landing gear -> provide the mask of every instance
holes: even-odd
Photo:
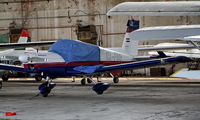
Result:
[[[4,74],[2,75],[2,79],[4,82],[8,81],[9,77],[8,74]]]
[[[92,83],[92,78],[87,78],[87,82],[89,83]]]
[[[56,84],[51,82],[49,79],[49,77],[47,77],[46,81],[39,86],[38,88],[40,91],[40,95],[41,93],[43,97],[47,97],[48,95],[51,91],[56,85]]]
[[[81,81],[81,85],[86,85],[86,80],[87,82],[88,83],[92,83],[93,82],[92,78],[83,78]]]
[[[83,78],[81,81],[81,85],[86,85],[86,78]]]
[[[119,79],[118,75],[114,75],[114,73],[110,73],[111,77],[113,78],[113,82],[116,83],[120,82],[119,81]],[[119,74],[118,72],[117,74]],[[115,74],[116,74],[116,73],[115,72]]]
[[[119,77],[118,76],[114,76],[113,78],[113,82],[116,83],[120,82],[119,81]]]
[[[75,77],[73,75],[72,80],[72,82],[75,82]]]

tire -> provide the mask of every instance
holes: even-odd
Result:
[[[42,76],[40,75],[36,75],[35,77],[35,81],[39,82],[42,81]]]
[[[84,77],[81,81],[81,85],[86,85],[86,79]]]
[[[114,77],[113,80],[114,83],[118,83],[119,82],[119,78],[118,77]]]
[[[39,85],[38,89],[40,90],[40,94],[44,97],[47,97],[50,92],[51,92],[51,88],[49,87],[48,86],[48,82],[46,82],[42,83],[41,85]]]
[[[47,93],[46,93],[41,96],[46,97],[47,97],[51,91],[51,88],[47,87],[46,90],[47,88]]]
[[[87,78],[87,83],[92,83],[92,82],[91,78]]]
[[[5,82],[8,81],[9,77],[7,74],[3,74],[2,76],[2,80]]]
[[[99,95],[102,95],[103,93],[103,91],[95,92]]]

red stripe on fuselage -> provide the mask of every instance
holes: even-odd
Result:
[[[69,63],[61,62],[45,63],[38,63],[24,64],[24,68],[28,68],[33,67],[37,68],[38,67],[56,67],[71,66],[79,66],[83,65],[81,66],[97,65],[112,65],[125,63],[132,62],[134,61],[82,61],[80,62],[73,62]]]

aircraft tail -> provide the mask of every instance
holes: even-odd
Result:
[[[29,34],[27,30],[23,29],[19,38],[18,43],[24,43],[28,41]]]
[[[128,54],[132,56],[137,56],[138,54],[138,41],[134,40],[131,36],[131,33],[127,32],[126,32],[123,42],[122,48],[124,52],[125,50],[126,54]]]

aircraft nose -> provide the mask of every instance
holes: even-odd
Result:
[[[20,55],[18,59],[19,59],[19,61],[23,63],[27,63],[29,60],[29,56],[25,54],[21,54],[23,55]]]

